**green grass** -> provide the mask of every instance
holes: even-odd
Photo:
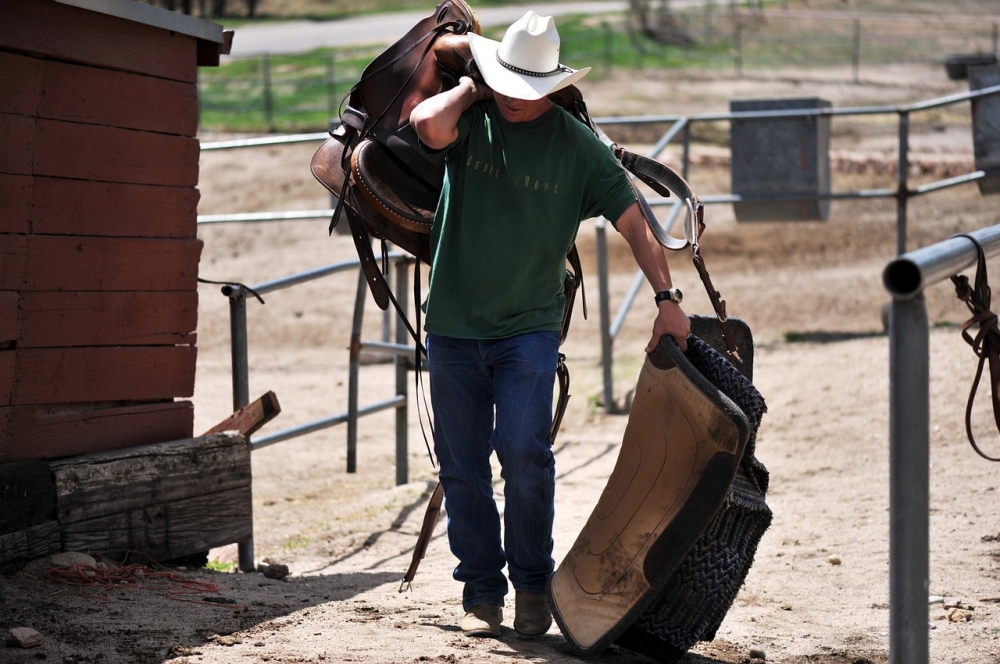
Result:
[[[851,67],[856,60],[862,69],[886,63],[939,62],[957,41],[985,48],[991,43],[990,25],[974,27],[958,22],[948,26],[936,21],[933,26],[905,23],[890,35],[885,20],[868,19],[857,24],[848,16],[841,20],[818,20],[777,13],[764,20],[744,20],[737,34],[729,13],[716,9],[715,13],[674,13],[674,26],[689,37],[689,46],[667,45],[627,26],[624,16],[559,16],[562,61],[573,68],[592,66],[591,79],[599,79],[626,70],[706,70],[736,71],[791,66],[808,68]],[[361,49],[324,49],[298,55],[277,55],[231,60],[214,69],[199,70],[200,128],[217,131],[276,132],[323,131],[339,113],[340,104],[365,67],[384,47]],[[378,4],[379,10],[425,7],[429,4],[403,1]],[[505,28],[491,28],[484,33],[489,37],[500,40]],[[347,13],[358,13],[347,1],[334,4]],[[476,2],[477,7],[501,2]]]
[[[237,567],[237,563],[233,562],[224,562],[217,560],[212,560],[205,564],[205,568],[213,571],[227,573],[232,571]]]

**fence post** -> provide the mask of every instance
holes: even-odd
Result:
[[[274,132],[274,114],[271,81],[269,54],[266,53],[262,55],[262,69],[263,97],[266,125],[269,132]]]
[[[395,408],[396,438],[396,485],[408,483],[408,442],[407,438],[408,424],[408,400],[406,399],[408,382],[407,371],[408,358],[397,354],[394,359],[396,378],[396,395],[404,397],[404,402]],[[405,313],[408,309],[408,299],[409,281],[406,266],[407,261],[404,257],[396,263],[396,297],[399,304],[399,309]],[[395,327],[395,343],[402,345],[407,343],[408,333],[401,315],[397,315]]]
[[[899,149],[897,169],[897,191],[896,195],[897,203],[897,255],[901,255],[906,252],[907,219],[908,189],[907,183],[908,171],[908,151],[909,113],[903,110],[899,115]]]
[[[889,660],[891,664],[924,664],[928,662],[929,518],[929,402],[928,321],[923,293],[911,299],[893,298],[890,315],[890,469],[889,596],[890,626]]]
[[[229,290],[231,346],[232,381],[233,395],[233,412],[237,411],[249,403],[249,393],[248,342],[246,308],[246,291],[241,285]],[[249,538],[238,543],[238,569],[244,573],[255,570],[254,553],[254,541],[252,533]]]
[[[614,396],[612,374],[612,345],[609,297],[608,274],[608,255],[606,233],[606,221],[603,217],[599,217],[596,222],[596,247],[598,270],[599,286],[602,370],[603,380],[604,408],[605,412],[610,414],[615,412]]]
[[[349,350],[348,414],[347,425],[347,464],[346,472],[353,473],[357,470],[358,405],[358,385],[363,317],[367,291],[367,283],[364,270],[359,266],[358,271],[358,279]]]
[[[860,50],[861,46],[860,23],[860,19],[854,19],[853,24],[852,64],[853,72],[853,79],[854,83],[859,83]]]

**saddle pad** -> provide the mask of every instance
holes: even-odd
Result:
[[[353,178],[363,196],[383,215],[393,222],[410,231],[429,234],[440,192],[439,188],[435,190],[413,174],[409,168],[399,161],[379,142],[372,140],[364,140],[357,147],[351,157],[351,169]]]
[[[750,434],[750,425],[741,409],[702,375],[670,337],[664,336],[656,350],[648,355],[639,377],[617,464],[597,505],[568,554],[554,574],[549,587],[549,601],[561,630],[576,653],[587,655],[599,653],[627,629],[657,595],[716,513],[728,492]],[[689,345],[700,340],[690,336]]]
[[[751,567],[759,542],[771,523],[772,513],[764,501],[769,481],[767,469],[755,457],[755,437],[761,419],[766,410],[763,398],[752,384],[716,351],[693,338],[687,354],[700,372],[741,407],[751,426],[751,434],[744,451],[742,460],[724,502],[676,570],[635,622],[615,641],[618,646],[648,655],[661,662],[676,662],[698,641],[712,640],[736,597]]]

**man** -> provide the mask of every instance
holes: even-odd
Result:
[[[559,63],[559,37],[552,19],[529,11],[509,28],[501,43],[470,33],[470,48],[486,85],[464,76],[456,87],[423,101],[411,112],[410,121],[425,148],[446,151],[446,175],[431,235],[434,257],[425,307],[429,374],[435,425],[435,445],[447,507],[449,544],[459,563],[452,576],[464,584],[462,631],[469,636],[498,636],[508,584],[502,571],[505,563],[515,592],[515,631],[526,638],[546,633],[552,620],[544,591],[553,572],[554,460],[551,450],[552,401],[562,315],[565,260],[582,220],[602,215],[615,223],[655,291],[658,311],[646,352],[652,351],[663,333],[671,335],[685,348],[690,325],[672,283],[664,253],[648,229],[624,170],[610,151],[588,128],[545,97],[581,78],[590,68],[575,71]],[[505,484],[504,539],[492,488],[491,451],[496,452]]]

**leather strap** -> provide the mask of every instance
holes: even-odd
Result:
[[[982,457],[990,461],[1000,462],[1000,457],[992,457],[983,452],[976,442],[972,430],[971,420],[974,402],[985,363],[989,362],[992,405],[995,424],[1000,431],[1000,355],[1000,332],[997,315],[991,311],[991,290],[988,283],[987,270],[984,250],[978,241],[970,235],[962,234],[955,236],[968,238],[976,246],[978,257],[974,287],[970,285],[968,277],[961,275],[953,275],[951,279],[956,288],[956,296],[966,304],[974,316],[963,324],[961,332],[963,337],[979,358],[979,362],[967,404],[965,419],[967,437],[974,450]],[[979,329],[973,337],[969,331],[973,328]]]
[[[408,568],[402,579],[399,592],[409,589],[418,567],[426,552],[440,513],[444,497],[443,486],[438,482],[429,500],[415,548]]]

